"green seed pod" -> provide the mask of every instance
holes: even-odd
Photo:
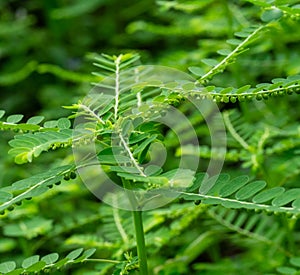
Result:
[[[12,206],[14,205],[10,206],[6,209],[8,209],[8,211],[13,211],[14,210],[14,206]]]
[[[231,102],[234,103],[238,100],[237,99],[235,96],[231,96],[230,99]]]
[[[75,172],[73,171],[71,171],[70,176],[71,179],[75,179],[77,176]]]
[[[201,201],[202,200],[195,200],[194,203],[196,205],[200,205]]]
[[[59,181],[54,184],[56,185],[60,185],[61,183],[61,181]]]
[[[65,174],[64,176],[64,180],[68,181],[69,179],[70,181],[70,174]]]
[[[263,97],[261,94],[257,94],[256,97],[256,99],[260,101],[261,99],[262,101]]]

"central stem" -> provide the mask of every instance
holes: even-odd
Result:
[[[146,249],[144,231],[143,227],[142,212],[140,208],[136,197],[134,193],[131,189],[131,184],[128,180],[122,179],[123,185],[126,190],[128,198],[132,207],[132,211],[134,222],[135,229],[135,233],[137,248],[137,253],[139,261],[140,274],[143,275],[148,275],[147,258],[147,253]]]
[[[143,228],[142,213],[141,211],[133,211],[133,215],[135,228],[136,239],[137,245],[137,252],[139,260],[140,274],[142,275],[146,275],[148,274],[147,261],[147,257],[145,241]]]

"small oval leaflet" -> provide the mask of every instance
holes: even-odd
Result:
[[[254,203],[263,203],[268,201],[278,196],[284,192],[286,190],[282,187],[275,187],[264,191],[263,191],[255,196],[254,197],[252,200]]]
[[[10,123],[17,123],[21,121],[23,117],[23,115],[19,114],[14,114],[16,115],[11,115],[8,117],[7,118],[7,122]]]
[[[39,261],[40,256],[39,255],[35,255],[30,257],[29,257],[25,259],[22,263],[22,267],[26,269],[27,268],[28,268]]]
[[[16,263],[13,261],[6,261],[8,262],[1,263],[0,266],[0,272],[3,273],[7,273],[14,270],[16,267]]]

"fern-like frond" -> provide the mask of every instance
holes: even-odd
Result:
[[[297,1],[273,1],[253,0],[245,0],[257,6],[259,6],[265,10],[264,14],[262,15],[262,19],[265,21],[269,21],[268,18],[277,19],[281,17],[282,16],[287,16],[298,19],[300,18],[300,11],[299,2]]]
[[[225,56],[220,62],[214,59],[204,59],[203,62],[208,65],[213,67],[207,72],[202,76],[202,70],[198,69],[197,67],[193,67],[189,68],[191,72],[201,77],[197,81],[197,83],[205,84],[209,80],[215,75],[221,72],[223,72],[228,65],[235,61],[236,57],[248,49],[246,47],[256,39],[259,33],[260,33],[264,30],[270,26],[266,25],[262,25],[260,26],[254,26],[246,28],[239,32],[234,34],[239,38],[244,38],[244,40],[237,39],[233,39],[226,41],[230,44],[236,46],[232,51],[225,49],[218,51],[219,54]]]
[[[240,176],[230,180],[230,176],[224,177],[225,175],[216,176],[209,179],[206,179],[204,174],[201,173],[196,176],[196,180],[194,182],[194,187],[189,189],[199,189],[198,193],[171,190],[161,191],[165,196],[179,196],[185,200],[200,201],[204,204],[215,205],[221,205],[226,208],[237,209],[249,209],[259,211],[263,211],[267,213],[284,213],[290,216],[298,216],[300,213],[300,188],[295,188],[287,190],[282,187],[276,187],[269,189],[265,189],[266,183],[263,181],[255,181],[249,182],[249,178],[246,176]]]
[[[43,127],[39,125],[43,120],[45,118],[42,116],[37,116],[29,118],[25,123],[19,123],[23,120],[23,115],[19,114],[13,114],[15,115],[11,115],[6,118],[6,121],[0,121],[0,130],[4,131],[6,130],[10,130],[22,132],[26,132],[28,131],[33,132],[41,130]],[[5,112],[4,110],[0,110],[0,119],[4,118]]]
[[[241,212],[237,210],[233,209],[228,209],[221,207],[215,207],[208,210],[209,215],[221,224],[231,230],[235,231],[240,234],[276,247],[288,255],[290,254],[282,248],[280,244],[287,233],[276,220],[272,216],[268,216],[262,213],[260,214],[251,215],[245,211]]]
[[[37,273],[58,270],[68,265],[75,264],[83,263],[87,261],[96,251],[96,249],[92,248],[84,251],[83,247],[78,249],[74,250],[69,253],[64,257],[60,257],[58,253],[52,253],[41,257],[40,255],[35,255],[27,258],[22,261],[21,266],[17,267],[16,261],[9,261],[0,263],[0,274],[22,274]]]
[[[286,95],[290,95],[294,93],[300,94],[300,75],[295,75],[285,78],[277,78],[272,80],[272,83],[265,83],[257,84],[255,88],[251,88],[251,85],[246,85],[239,88],[229,87],[225,88],[212,86],[208,86],[204,87],[191,82],[179,83],[175,81],[173,82],[157,84],[158,83],[144,83],[144,86],[148,86],[157,87],[165,90],[169,90],[180,95],[185,98],[189,96],[194,96],[197,98],[203,98],[211,99],[217,102],[222,102],[226,103],[230,102],[234,103],[237,101],[242,101],[255,99],[260,100],[266,100],[271,97],[276,97]]]
[[[24,199],[30,199],[33,197],[39,196],[47,191],[55,184],[60,184],[61,180],[66,176],[68,177],[74,169],[74,167],[70,165],[60,167],[51,169],[49,171],[18,181],[7,187],[0,188],[0,210],[3,215],[5,209],[12,210],[15,205],[21,204]]]

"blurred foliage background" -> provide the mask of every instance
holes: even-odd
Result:
[[[216,51],[226,48],[231,49],[226,40],[233,38],[233,33],[246,27],[262,23],[263,9],[253,1],[197,0],[160,1],[148,0],[27,0],[1,0],[0,5],[0,109],[6,110],[7,114],[23,113],[26,118],[35,115],[44,115],[47,120],[56,119],[69,113],[60,106],[73,104],[92,88],[91,82],[96,79],[91,72],[96,70],[92,64],[93,53],[116,54],[130,52],[139,52],[143,64],[156,64],[173,67],[188,72],[187,67],[194,66],[209,68],[200,61],[205,58],[220,58]],[[117,242],[107,243],[109,238],[95,237],[97,222],[104,223],[114,214],[103,205],[100,212],[98,203],[77,179],[74,183],[68,183],[39,199],[33,204],[28,204],[13,213],[8,222],[12,227],[7,227],[7,221],[0,221],[3,238],[0,242],[0,259],[21,258],[37,252],[65,251],[78,245],[103,249],[101,257],[112,256],[119,247]],[[150,242],[160,235],[161,241],[152,245],[154,254],[169,243],[171,237],[177,238],[165,251],[165,259],[172,256],[174,249],[194,240],[199,232],[186,230],[187,224],[196,227],[196,219],[200,218],[203,226],[200,231],[213,228],[213,234],[205,237],[202,248],[182,268],[181,273],[176,273],[179,264],[170,262],[165,274],[190,274],[185,267],[201,256],[202,265],[198,263],[198,269],[207,274],[240,274],[238,270],[243,267],[245,274],[258,274],[252,269],[268,271],[284,262],[284,256],[269,257],[267,264],[263,255],[270,252],[267,245],[231,234],[229,229],[205,216],[200,217],[201,211],[189,210],[191,215],[175,207],[156,214],[156,225],[161,226],[160,214],[170,224],[175,221],[172,232],[168,238],[164,228],[149,237]],[[286,77],[300,72],[300,46],[299,16],[286,16],[261,38],[244,54],[224,72],[213,79],[212,84],[224,87],[231,86],[238,87],[248,84],[267,82],[276,77]],[[271,99],[268,104],[255,102],[236,104],[220,105],[221,110],[235,107],[243,112],[243,118],[250,123],[258,123],[263,117],[278,128],[285,124],[294,127],[299,118],[299,96],[294,95],[281,101]],[[8,148],[6,141],[14,135],[1,132],[0,147],[0,186],[4,186],[54,165],[56,161],[68,162],[68,157],[59,151],[41,156],[38,164],[14,166],[13,161],[7,154]],[[266,179],[274,179],[276,185],[287,171],[298,169],[292,178],[299,174],[299,168],[291,166],[288,153],[272,160],[266,165],[276,174],[268,175]],[[31,222],[30,227],[37,229],[32,234],[30,230],[15,236],[9,232],[17,222],[25,217]],[[234,173],[239,163],[232,166],[229,162],[227,168]],[[158,256],[152,265],[164,265]],[[185,217],[180,225],[175,219]],[[82,274],[99,274],[86,270]],[[103,229],[99,229],[98,235],[103,236]],[[194,249],[187,245],[188,253]],[[222,251],[222,247],[229,247],[227,251]],[[211,262],[219,262],[212,268]],[[238,261],[229,261],[234,256]],[[78,205],[85,207],[78,211]],[[299,1],[289,1],[291,5]],[[214,251],[208,249],[212,244]]]

